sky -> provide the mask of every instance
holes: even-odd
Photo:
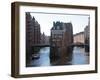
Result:
[[[59,14],[49,13],[40,13],[36,12],[38,13],[31,12],[31,16],[33,17],[34,15],[34,17],[38,22],[40,25],[41,29],[41,33],[43,33],[44,31],[45,35],[50,36],[50,30],[53,26],[53,22],[55,21],[56,23],[56,21],[65,22],[66,23],[71,22],[73,26],[73,34],[80,33],[78,32],[84,31],[84,28],[88,25],[88,21],[89,15],[82,15],[68,14],[61,14],[57,13]]]

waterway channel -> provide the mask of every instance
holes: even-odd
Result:
[[[39,53],[40,55],[39,54],[40,57],[36,59],[32,59],[29,65],[27,66],[30,67],[34,67],[39,66],[37,67],[42,66],[51,66],[50,61],[49,55],[50,53],[50,47],[44,47],[40,49]],[[85,52],[84,48],[76,47],[74,47],[73,51],[72,60],[69,62],[67,63],[70,63],[72,65],[76,65],[85,64],[89,64],[89,55],[86,54],[89,54]]]

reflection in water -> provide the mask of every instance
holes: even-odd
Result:
[[[71,63],[73,64],[71,65],[82,64],[89,64],[89,56],[86,55],[89,53],[85,53],[84,48],[76,47],[74,47],[72,59]]]
[[[30,64],[28,64],[28,67],[43,66],[51,66],[50,61],[49,55],[50,53],[50,47],[45,47],[41,48],[39,52],[40,56],[38,59],[35,59],[31,60]],[[67,63],[66,64],[74,65],[81,64],[89,64],[89,57],[85,51],[84,52],[84,48],[76,47],[74,47],[73,51],[72,60],[68,62],[66,60]]]

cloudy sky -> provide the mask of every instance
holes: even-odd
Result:
[[[36,20],[37,20],[41,27],[41,33],[43,33],[43,31],[46,35],[50,35],[50,30],[53,26],[53,21],[57,22],[56,21],[66,22],[64,23],[71,22],[73,26],[73,34],[75,34],[79,32],[83,31],[86,26],[87,24],[88,26],[88,19],[89,15],[83,15],[79,14],[81,15],[71,14],[61,14],[57,13],[59,14],[49,13],[40,12],[42,13],[35,12],[37,13],[34,12],[31,12],[31,16],[34,16]]]

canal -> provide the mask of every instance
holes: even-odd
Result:
[[[87,55],[88,53],[84,51],[84,48],[76,47],[74,47],[72,58],[71,64],[73,65],[82,64],[89,64],[89,56]]]
[[[50,61],[49,55],[50,53],[50,47],[45,47],[41,48],[39,52],[40,56],[38,59],[32,59],[29,65],[28,66],[28,67],[32,67],[39,66],[37,67],[42,66],[51,66]],[[72,60],[69,62],[67,63],[70,63],[72,65],[77,65],[80,64],[78,65],[83,64],[89,64],[89,55],[86,54],[89,54],[85,52],[84,49],[85,48],[75,47],[74,47],[73,51]]]

